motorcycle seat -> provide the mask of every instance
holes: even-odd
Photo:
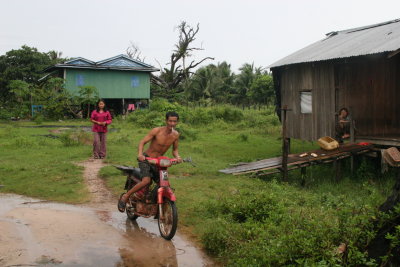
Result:
[[[139,168],[137,168],[130,166],[118,165],[114,165],[114,167],[122,171],[126,174],[133,175],[133,176],[138,178],[142,178],[141,173]]]

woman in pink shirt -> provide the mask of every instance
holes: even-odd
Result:
[[[97,102],[96,109],[91,114],[91,122],[93,123],[92,132],[94,132],[93,153],[95,159],[101,158],[99,159],[105,158],[106,154],[106,141],[107,125],[111,124],[112,120],[111,114],[109,112],[106,108],[104,100],[100,100]]]

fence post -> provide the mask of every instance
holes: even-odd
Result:
[[[282,111],[282,169],[283,175],[282,180],[285,182],[289,181],[288,180],[288,169],[287,162],[288,164],[289,144],[289,140],[285,137],[287,136],[286,133],[287,129],[286,124],[286,115],[288,110],[287,105],[284,105],[282,109],[283,113]]]

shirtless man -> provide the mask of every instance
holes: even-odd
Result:
[[[132,194],[151,183],[151,179],[157,179],[158,173],[156,167],[145,160],[145,157],[150,157],[155,158],[164,155],[172,144],[173,148],[172,155],[179,160],[177,162],[183,162],[178,152],[178,147],[179,133],[175,129],[179,119],[179,115],[175,112],[166,112],[166,126],[154,128],[140,141],[138,148],[138,154],[137,158],[139,162],[139,166],[142,176],[142,181],[133,187],[121,197],[118,203],[118,208],[120,212],[124,212],[128,200],[131,194]],[[150,146],[143,154],[144,146],[150,141]]]

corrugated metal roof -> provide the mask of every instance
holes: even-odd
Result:
[[[97,63],[92,61],[91,61],[81,57],[77,57],[79,58],[75,58],[65,62],[65,64],[80,65],[94,65]]]
[[[125,55],[119,55],[114,57],[106,59],[101,61],[95,62],[82,58],[81,57],[72,59],[62,64],[57,64],[46,69],[43,71],[50,71],[54,69],[61,68],[73,68],[96,69],[110,69],[130,71],[131,70],[138,71],[151,72],[160,70],[152,66],[136,60],[132,59]]]
[[[95,64],[99,65],[108,66],[125,67],[144,68],[153,68],[152,66],[144,63],[140,61],[133,59],[132,59],[125,55],[119,55],[114,57],[100,61]]]
[[[272,68],[287,65],[299,63],[311,62],[359,56],[373,54],[396,51],[396,50],[400,49],[400,19],[390,21],[381,23],[357,28],[334,32],[326,34],[327,37],[300,50],[272,64],[267,68]]]

